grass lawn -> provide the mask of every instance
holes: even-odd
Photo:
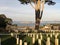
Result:
[[[16,39],[8,35],[0,35],[1,41],[1,45],[15,45],[16,41]]]

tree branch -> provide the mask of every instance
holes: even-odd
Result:
[[[41,1],[39,0],[37,2],[38,9],[40,9],[41,5]]]
[[[41,13],[40,16],[41,14],[40,18],[42,18],[44,7],[45,1],[42,1],[41,4]]]
[[[43,0],[41,6],[41,11],[45,10],[44,9],[45,0]]]
[[[31,2],[30,5],[34,8],[35,10],[35,8]]]

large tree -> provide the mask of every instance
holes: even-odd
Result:
[[[35,29],[38,30],[39,30],[40,21],[42,17],[44,6],[45,2],[46,3],[49,5],[54,5],[56,3],[51,0],[18,0],[22,3],[20,4],[29,4],[27,3],[31,4],[31,5],[35,10]]]
[[[11,25],[12,23],[12,19],[10,18],[8,18],[4,15],[6,14],[0,14],[0,29],[1,27],[4,28],[8,25],[7,24]]]

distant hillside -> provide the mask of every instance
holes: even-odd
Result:
[[[14,21],[13,24],[17,24],[19,26],[34,26],[36,24],[32,21]],[[43,26],[41,25],[50,24],[56,24],[54,23],[59,24],[60,24],[60,21],[42,21],[40,25]]]

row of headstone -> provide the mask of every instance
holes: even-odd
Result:
[[[33,34],[29,33],[28,32],[28,36],[33,37],[35,37],[37,40],[39,37],[39,35],[40,35],[41,39],[42,38],[42,34],[39,34],[31,33]]]
[[[32,37],[36,37],[38,40],[39,36],[41,37],[43,36],[41,35],[45,33],[38,33],[40,34],[34,33],[28,33],[28,36]],[[60,34],[58,33],[46,33],[46,36],[50,35],[51,38],[53,35],[55,36]]]
[[[58,38],[57,38],[59,34],[60,33],[55,33],[57,34],[53,33],[48,34],[46,34],[47,38],[46,45],[51,45],[50,42],[50,38],[52,38],[53,34],[55,37],[55,45],[58,45],[59,41],[58,43]],[[35,34],[31,34],[30,36],[32,37],[32,42],[34,44],[36,39],[38,39],[38,41],[39,45],[41,45],[41,42],[43,38],[42,34],[40,32],[40,40],[38,34],[36,34],[36,38],[35,39]],[[49,35],[51,36],[49,37],[48,35]],[[32,36],[32,35],[33,35],[34,36]]]
[[[51,45],[50,42],[50,37],[47,37],[46,45]],[[55,45],[59,45],[59,42],[58,38],[55,38]],[[32,41],[33,45],[35,42],[35,38],[33,36]],[[39,45],[41,45],[41,41],[43,40],[39,39],[38,40]]]
[[[41,45],[42,42],[41,42],[43,38],[42,34],[40,32],[40,37],[39,39],[39,34],[35,34],[31,35],[33,34],[28,34],[28,36],[32,37],[32,44],[34,44],[37,38],[39,45]],[[50,38],[53,36],[51,35],[55,35],[55,45],[59,45],[59,41],[57,37],[58,37],[59,34],[57,32],[56,34],[54,33],[52,34],[51,32],[50,37],[48,35],[50,34],[46,34],[47,38],[46,45],[51,45],[50,40]],[[19,38],[16,38],[16,41],[17,45],[20,44],[18,45],[22,45],[22,40],[19,40]],[[24,42],[24,45],[27,45],[27,42]]]
[[[18,40],[18,37],[17,39],[17,43],[16,41],[17,45],[22,45],[22,40]],[[41,45],[41,39],[38,39],[38,41],[39,45]],[[32,41],[33,45],[35,42],[35,38],[31,38],[33,39]],[[27,45],[27,42],[24,42],[24,45]]]
[[[44,32],[51,32],[49,33],[54,32],[60,32],[60,30],[44,30]]]

